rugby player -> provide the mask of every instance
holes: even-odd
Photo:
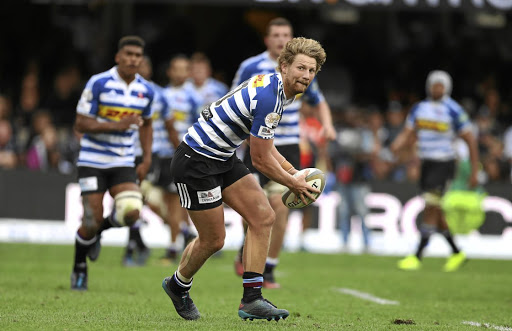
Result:
[[[416,253],[398,261],[398,268],[405,270],[420,270],[423,251],[427,245],[432,234],[438,232],[442,234],[452,249],[452,253],[443,267],[446,272],[456,271],[466,260],[466,255],[457,247],[449,230],[440,204],[442,196],[447,188],[447,183],[454,178],[456,164],[456,151],[454,147],[454,141],[457,134],[468,144],[471,166],[471,175],[469,179],[469,188],[477,185],[478,162],[479,158],[477,144],[471,130],[471,124],[467,115],[461,106],[450,97],[452,86],[452,79],[446,71],[436,70],[429,73],[426,83],[427,98],[414,106],[407,117],[405,126],[401,133],[396,137],[391,146],[391,150],[395,155],[405,146],[417,140],[419,156],[421,160],[421,175],[419,184],[425,203],[422,221],[420,225],[420,240]]]
[[[317,80],[313,80],[308,88],[296,97],[294,102],[286,106],[280,125],[275,131],[274,144],[279,152],[296,168],[300,168],[299,127],[299,112],[303,99],[316,111],[323,126],[324,137],[330,140],[334,139],[336,135],[332,122],[330,110],[318,86]],[[277,288],[281,287],[275,280],[273,272],[279,261],[279,256],[283,243],[288,220],[289,210],[281,201],[281,196],[286,187],[269,179],[259,172],[252,164],[250,149],[248,147],[244,159],[244,163],[259,180],[276,215],[276,221],[273,227],[270,246],[265,266],[264,283],[264,288]],[[293,38],[293,31],[291,23],[286,18],[275,18],[268,23],[265,39],[266,51],[242,62],[234,78],[232,88],[234,88],[244,81],[256,75],[276,72],[277,60],[286,43]],[[243,249],[242,245],[235,259],[235,272],[241,276],[243,271],[242,263]]]
[[[313,198],[311,192],[320,192],[305,183],[305,174],[293,177],[297,170],[277,150],[273,144],[275,130],[280,122],[284,107],[294,101],[296,95],[304,92],[311,83],[325,61],[326,53],[318,42],[311,39],[295,38],[288,42],[278,58],[278,73],[260,75],[250,78],[202,111],[198,120],[189,129],[173,158],[171,172],[179,193],[181,205],[186,208],[198,232],[198,237],[188,245],[182,255],[179,267],[173,275],[164,279],[162,285],[165,291],[172,301],[178,314],[186,320],[200,319],[200,314],[189,294],[193,277],[210,256],[224,246],[225,232],[223,202],[242,216],[248,224],[243,261],[243,297],[239,306],[238,315],[243,318],[277,320],[288,317],[288,311],[278,308],[262,297],[263,272],[269,245],[270,235],[275,218],[275,214],[256,179],[235,154],[236,149],[250,136],[251,156],[256,169],[273,180],[289,188],[305,202],[306,197]]]
[[[142,182],[151,164],[152,125],[151,116],[151,106],[154,96],[154,92],[150,84],[137,73],[143,57],[145,42],[138,36],[127,36],[120,39],[115,57],[116,66],[105,72],[95,75],[89,79],[78,103],[75,127],[77,131],[84,134],[80,141],[81,146],[77,163],[78,171],[78,179],[81,191],[84,212],[81,225],[76,234],[74,263],[71,278],[71,290],[88,290],[87,264],[86,257],[93,261],[98,258],[101,232],[109,227],[131,225],[138,220],[143,203],[139,187],[136,183],[137,177]],[[103,219],[103,198],[107,189],[114,200],[114,209],[109,217]],[[143,155],[142,162],[135,168],[134,135],[138,129]]]

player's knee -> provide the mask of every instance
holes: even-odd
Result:
[[[82,227],[87,237],[93,238],[99,228],[101,223],[103,220],[102,218],[98,219],[94,217],[94,212],[90,206],[86,203],[84,207],[84,213],[82,219]]]
[[[147,202],[152,208],[160,216],[164,219],[167,217],[167,205],[165,201],[164,200],[164,193],[162,189],[154,186],[147,190],[147,191],[144,195]]]
[[[423,198],[427,207],[430,206],[440,206],[441,200],[441,194],[440,194],[436,192],[426,192],[422,194],[422,196]]]
[[[218,238],[212,242],[210,247],[212,251],[212,253],[214,253],[220,250],[224,247],[224,238]]]
[[[141,209],[143,205],[142,198],[142,194],[137,191],[123,191],[115,196],[115,221],[121,225],[130,225],[134,223],[139,218]]]
[[[267,208],[262,215],[260,224],[265,227],[271,227],[274,225],[276,218],[276,213],[271,208]]]

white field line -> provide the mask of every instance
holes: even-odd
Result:
[[[462,324],[467,325],[478,327],[482,327],[496,330],[503,331],[512,331],[512,328],[508,327],[502,326],[493,325],[488,323],[482,323],[471,321],[463,321]]]
[[[353,289],[343,288],[338,288],[337,291],[341,293],[351,295],[358,298],[374,302],[375,303],[383,305],[398,305],[401,304],[397,301],[389,300],[381,298],[374,296],[371,294],[363,292],[358,291]]]

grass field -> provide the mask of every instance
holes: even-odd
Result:
[[[117,247],[104,247],[98,261],[89,265],[89,291],[83,293],[69,291],[69,279],[73,254],[73,246],[57,246],[1,243],[0,248],[0,330],[25,330],[44,329],[67,330],[85,329],[90,330],[238,330],[242,329],[345,330],[475,330],[483,328],[512,331],[512,261],[484,260],[471,260],[460,271],[448,274],[441,271],[444,259],[426,258],[421,272],[401,272],[395,268],[397,258],[366,255],[323,255],[304,253],[283,253],[276,277],[284,286],[278,290],[264,290],[264,295],[279,307],[288,309],[292,315],[285,321],[242,321],[236,314],[242,291],[241,279],[235,276],[232,264],[234,252],[225,252],[220,258],[211,258],[196,276],[191,294],[203,317],[197,321],[184,321],[176,314],[170,300],[161,288],[162,279],[173,272],[175,267],[158,266],[157,260],[164,250],[154,250],[147,267],[125,269],[120,263],[123,250]],[[340,292],[341,288],[368,293],[373,296],[395,302],[397,304],[383,304]]]

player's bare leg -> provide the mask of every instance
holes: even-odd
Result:
[[[244,294],[238,311],[239,316],[245,319],[260,319],[277,320],[281,318],[286,318],[289,314],[287,310],[279,309],[261,296],[261,287],[263,284],[263,271],[269,245],[269,238],[272,226],[275,220],[275,214],[272,209],[260,186],[252,175],[247,175],[223,191],[223,201],[241,215],[246,221],[248,225],[243,254],[243,258],[244,272],[243,276]]]
[[[82,201],[84,212],[82,219],[82,223],[76,234],[75,245],[75,253],[73,269],[71,276],[71,290],[85,291],[88,287],[87,264],[86,260],[88,253],[98,240],[96,234],[103,221],[103,192],[87,194],[82,196]]]
[[[448,272],[452,272],[458,270],[467,260],[466,254],[460,250],[454,241],[453,237],[447,225],[444,213],[440,207],[439,209],[440,215],[438,221],[438,228],[439,232],[443,235],[450,246],[452,250],[452,254],[448,258],[443,268],[444,271]]]
[[[166,221],[169,226],[171,234],[170,240],[170,244],[164,255],[163,260],[168,263],[176,262],[177,257],[179,248],[177,244],[177,239],[180,232],[180,223],[182,222],[183,208],[181,207],[178,194],[174,193],[167,192],[164,199],[167,206],[167,215]]]
[[[274,269],[277,265],[279,260],[279,255],[281,251],[283,244],[287,226],[289,213],[289,209],[283,204],[280,194],[273,194],[269,199],[270,204],[276,215],[276,219],[272,229],[269,250],[265,265],[264,274],[264,280],[263,287],[268,288],[279,288],[280,286],[275,280],[274,273]]]
[[[198,237],[187,246],[182,255],[178,269],[173,276],[165,278],[162,285],[164,289],[172,301],[179,315],[185,319],[190,320],[194,320],[200,318],[200,314],[189,295],[193,277],[210,256],[223,247],[225,235],[224,216],[223,206],[222,205],[215,208],[201,211],[189,211],[189,214],[197,229],[198,233]]]

